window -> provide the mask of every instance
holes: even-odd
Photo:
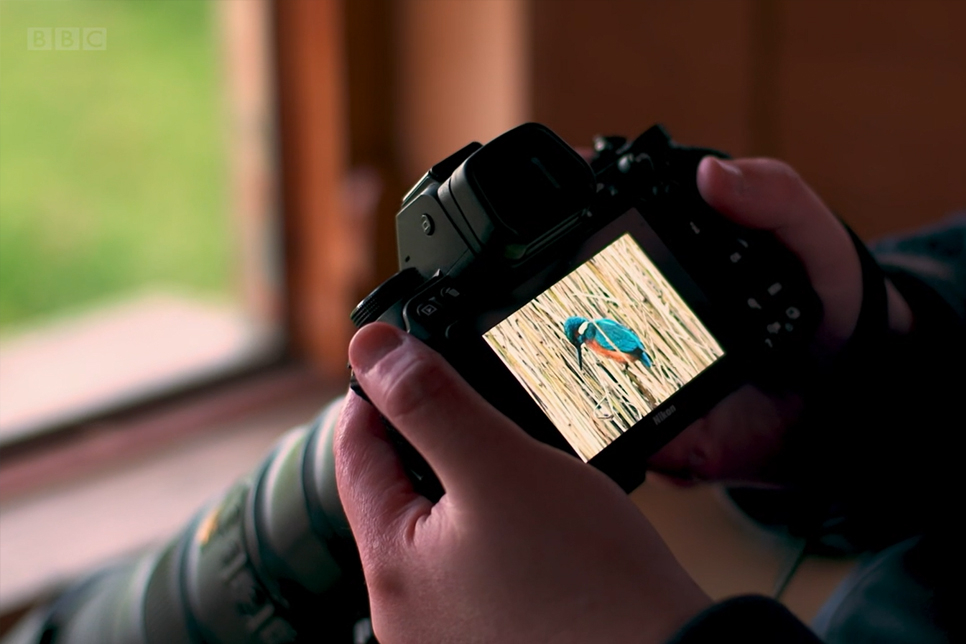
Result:
[[[186,388],[271,360],[279,354],[283,334],[273,68],[269,3],[261,0],[231,2],[106,0],[48,1],[2,3],[0,70],[0,316],[0,446],[26,440],[38,433]]]

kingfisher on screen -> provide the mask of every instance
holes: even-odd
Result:
[[[576,347],[578,367],[582,369],[582,346],[586,346],[597,354],[626,365],[639,361],[650,370],[653,361],[646,351],[643,344],[635,332],[614,320],[603,318],[591,320],[581,317],[570,317],[564,323],[564,332],[568,340]]]

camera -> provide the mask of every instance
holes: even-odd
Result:
[[[598,136],[589,162],[545,126],[528,122],[483,145],[474,142],[433,167],[405,197],[396,221],[400,270],[369,295],[351,314],[357,327],[378,320],[404,329],[443,355],[482,396],[534,437],[596,466],[629,492],[644,480],[646,459],[744,381],[777,382],[792,376],[822,315],[821,305],[799,261],[769,233],[744,228],[725,219],[702,200],[696,185],[696,169],[703,156],[725,157],[720,152],[676,144],[661,126],[653,126],[634,140]],[[391,432],[414,483],[423,494],[435,499],[443,492],[429,467],[396,432]]]
[[[524,124],[483,145],[474,142],[433,167],[405,197],[397,219],[400,270],[368,296],[350,315],[358,326],[380,319],[408,331],[441,353],[487,400],[536,438],[591,463],[629,491],[643,481],[646,458],[744,381],[775,386],[793,378],[823,311],[798,260],[769,233],[745,229],[725,220],[701,199],[694,180],[699,161],[717,151],[678,145],[657,125],[633,141],[599,136],[589,162],[543,125]],[[358,555],[336,488],[332,438],[342,404],[336,400],[313,423],[287,433],[254,472],[206,507],[166,546],[90,577],[26,620],[8,642],[153,644],[339,642],[372,643],[367,617],[367,595]],[[394,430],[389,432],[416,488],[431,499],[444,493],[426,461]]]

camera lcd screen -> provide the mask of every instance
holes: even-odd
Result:
[[[725,354],[723,349],[678,291],[630,234],[625,233],[482,335],[484,339],[583,460],[589,460]]]

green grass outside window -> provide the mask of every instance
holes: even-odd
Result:
[[[192,0],[0,0],[0,332],[9,332],[38,320],[150,288],[184,291],[224,299],[231,291],[231,232],[228,214],[228,167],[222,61],[214,3]],[[28,28],[105,28],[107,50],[28,50]]]

